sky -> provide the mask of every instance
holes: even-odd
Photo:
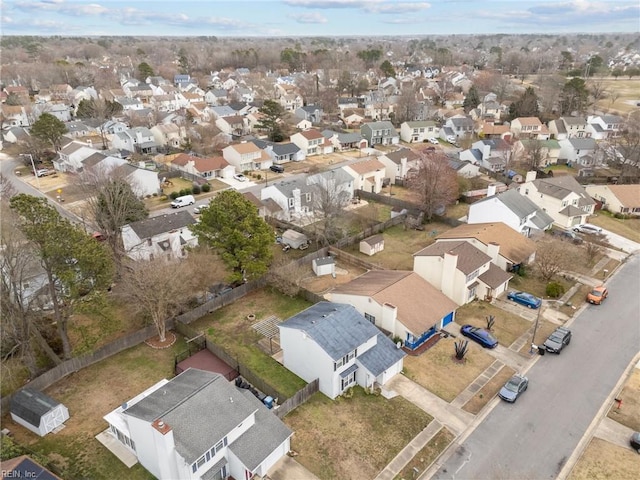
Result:
[[[140,0],[0,0],[0,26],[2,35],[77,36],[205,36],[232,37],[297,36],[392,36],[453,34],[596,33],[640,33],[640,2],[636,0],[435,0],[428,1],[412,0]]]

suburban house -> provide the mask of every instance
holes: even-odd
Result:
[[[377,158],[385,166],[386,172],[386,178],[389,178],[391,184],[396,184],[397,179],[401,181],[405,179],[410,171],[418,171],[421,159],[420,155],[413,150],[408,148],[401,148],[392,152],[384,153]]]
[[[549,131],[546,125],[542,124],[538,117],[518,117],[511,122],[510,129],[516,138],[532,138],[542,140],[548,139],[550,135]]]
[[[473,134],[475,124],[473,120],[469,117],[464,115],[456,115],[449,118],[445,121],[444,127],[448,128],[452,131],[454,136],[458,139],[469,137]]]
[[[123,132],[117,133],[112,136],[112,147],[121,150],[126,150],[130,152],[134,152],[146,154],[156,153],[159,145],[155,140],[152,132],[147,127],[135,127]]]
[[[222,149],[224,159],[231,165],[234,166],[237,172],[241,172],[259,170],[266,170],[274,163],[268,153],[258,147],[254,142],[243,142],[230,145]]]
[[[628,185],[589,185],[585,186],[586,192],[594,199],[602,204],[602,208],[612,213],[618,213],[626,215],[640,216],[640,185],[636,184],[630,184]]]
[[[291,142],[298,146],[304,153],[307,156],[315,155],[323,153],[323,146],[326,140],[325,138],[319,130],[311,129],[293,134],[290,138]]]
[[[93,175],[106,176],[114,178],[122,178],[128,183],[135,195],[141,198],[160,193],[160,182],[157,172],[136,166],[119,157],[109,156],[103,154],[96,150],[95,153],[82,161],[82,170],[88,175]]]
[[[353,305],[364,318],[381,329],[402,340],[405,347],[410,350],[417,349],[446,325],[454,320],[457,305],[434,286],[416,273],[411,271],[383,270],[371,270],[349,282],[338,286],[326,295],[333,302]]]
[[[476,177],[480,175],[480,169],[479,165],[472,163],[468,160],[464,161],[461,161],[453,159],[449,159],[448,162],[451,168],[456,171],[456,174],[462,177],[467,178],[472,178]]]
[[[354,197],[354,177],[343,168],[336,168],[334,169],[318,173],[307,177],[307,185],[311,186],[315,196],[317,197],[316,203],[321,203],[327,200],[335,204],[345,205]]]
[[[341,119],[347,128],[355,128],[360,126],[364,123],[365,119],[365,113],[363,108],[346,108],[340,110]]]
[[[468,161],[478,165],[492,172],[500,172],[504,171],[511,158],[511,146],[505,140],[499,139],[486,139],[480,140],[473,143],[470,149],[460,152],[459,157],[460,161]]]
[[[485,299],[497,297],[508,289],[508,284],[512,276],[492,262],[492,256],[483,252],[466,240],[454,240],[448,241],[436,242],[414,254],[414,272],[424,279],[447,297],[458,305],[463,305],[477,299]],[[496,245],[490,245],[496,254],[500,247]]]
[[[366,140],[363,139],[360,133],[349,133],[335,132],[331,130],[325,130],[321,133],[333,146],[334,151],[342,151],[366,148],[367,144]]]
[[[188,479],[199,480],[211,480],[264,478],[276,462],[290,451],[291,430],[247,389],[238,388],[217,373],[190,368],[170,380],[164,379],[120,406],[103,417],[110,427],[105,432],[132,454],[143,467],[160,480]]]
[[[533,155],[538,157],[538,168],[543,168],[548,166],[557,164],[561,151],[561,147],[558,141],[554,139],[542,140],[524,138],[516,141],[513,147],[513,155],[517,158],[529,158]]]
[[[328,302],[319,302],[279,324],[280,342],[283,352],[283,363],[285,367],[306,381],[319,380],[319,390],[333,400],[351,387],[359,385],[367,389],[385,385],[393,376],[401,372],[403,367],[403,358],[407,355],[351,305]]]
[[[596,203],[589,195],[583,186],[578,183],[573,177],[569,175],[539,179],[535,179],[535,172],[529,172],[526,182],[519,186],[518,191],[523,195],[529,198],[545,212],[553,218],[555,224],[562,228],[568,228],[587,222],[589,216],[594,213]]]
[[[273,164],[284,164],[284,163],[301,161],[306,158],[302,150],[295,144],[290,142],[286,143],[276,143],[263,140],[254,140],[252,142],[261,149],[268,153],[271,158],[272,158]]]
[[[188,227],[196,223],[195,219],[186,209],[175,213],[161,215],[141,220],[122,226],[122,234],[123,246],[127,255],[134,260],[151,260],[155,258],[165,258],[169,260],[184,258],[187,254],[186,247],[197,247],[197,238]]]
[[[280,207],[282,219],[288,221],[297,220],[308,217],[314,212],[314,187],[297,178],[293,180],[283,181],[277,182],[263,188],[260,192],[260,200],[264,202],[269,199],[273,201]]]
[[[382,190],[383,182],[386,177],[386,169],[384,164],[376,158],[352,163],[342,168],[353,177],[354,190],[362,190],[367,192],[378,193]]]
[[[376,145],[393,145],[399,143],[400,138],[393,124],[389,121],[379,121],[377,122],[365,123],[360,128],[362,137],[367,140],[369,146],[372,147]]]
[[[222,132],[228,135],[241,136],[247,134],[249,130],[247,119],[243,116],[239,115],[230,115],[228,116],[221,117],[215,120],[215,124],[220,130]]]
[[[596,142],[594,138],[588,137],[583,138],[570,138],[558,141],[560,147],[559,158],[563,160],[568,164],[574,166],[579,166],[588,167],[596,164]]]
[[[294,113],[294,114],[298,119],[303,120],[307,120],[313,124],[317,124],[321,122],[323,117],[323,110],[321,106],[317,105],[307,105],[297,108]]]
[[[28,105],[24,106],[18,105],[7,105],[3,103],[1,106],[1,111],[3,118],[3,126],[5,127],[9,126],[13,127],[17,126],[22,127],[30,126],[31,107]]]
[[[170,164],[172,168],[194,175],[200,176],[205,179],[221,178],[230,179],[235,173],[235,168],[231,165],[222,157],[218,156],[214,156],[203,158],[198,157],[184,153],[180,153],[173,158]]]
[[[561,140],[569,138],[586,138],[591,136],[591,132],[587,130],[588,125],[587,120],[583,117],[561,117],[558,119],[549,121],[548,124],[549,131],[553,138],[557,140]]]
[[[402,123],[400,127],[400,139],[405,142],[410,143],[421,143],[437,137],[439,129],[434,121],[408,121]]]
[[[65,145],[58,151],[58,155],[52,160],[55,170],[63,172],[77,172],[83,168],[83,161],[90,156],[98,152],[96,149],[84,143],[77,141],[71,141]]]
[[[490,223],[504,223],[519,233],[527,237],[551,228],[553,219],[528,198],[522,195],[514,188],[498,194],[492,193],[484,199],[478,201],[470,205],[467,220],[467,224]]]
[[[167,124],[159,124],[149,128],[154,140],[159,146],[167,148],[179,148],[182,146],[183,140],[186,136],[184,127],[171,123]]]
[[[612,138],[616,138],[620,136],[624,128],[624,118],[614,115],[592,115],[587,118],[588,127],[587,128],[593,138],[597,140],[602,140]]]
[[[487,139],[500,138],[506,140],[510,140],[512,136],[509,125],[503,124],[495,124],[488,121],[484,121],[477,130],[477,133]]]
[[[517,271],[521,265],[530,265],[535,259],[536,248],[535,242],[514,230],[502,222],[491,222],[493,223],[464,224],[442,233],[436,237],[436,243],[452,241],[454,242],[462,240],[468,242],[485,254],[490,256],[492,263],[507,272]]]

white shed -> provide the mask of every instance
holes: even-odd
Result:
[[[322,257],[313,259],[312,264],[312,268],[314,272],[317,276],[329,275],[335,276],[335,258],[331,256]]]
[[[359,250],[360,252],[370,256],[374,255],[374,254],[384,250],[384,240],[383,235],[375,235],[362,240],[359,245]]]
[[[67,407],[50,397],[41,392],[25,388],[14,394],[10,402],[10,411],[11,417],[14,421],[40,436],[43,436],[61,426],[69,417],[69,413]]]

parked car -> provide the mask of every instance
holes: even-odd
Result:
[[[242,173],[238,173],[233,176],[234,179],[241,182],[244,182],[248,179]]]
[[[51,169],[44,168],[42,169],[38,169],[36,172],[37,177],[43,177],[47,176],[52,175],[55,173],[55,170]]]
[[[497,347],[498,341],[490,332],[484,329],[472,326],[473,325],[465,325],[461,327],[461,334],[480,344],[482,347],[491,349]]]
[[[570,241],[575,244],[582,244],[583,240],[577,233],[573,231],[559,230],[551,230],[551,234],[558,237],[562,240]]]
[[[270,170],[277,173],[283,173],[285,169],[284,168],[282,165],[277,165],[275,164],[270,166]]]
[[[431,143],[435,145],[438,145],[439,143],[438,139],[433,137],[428,139],[429,143]]]
[[[601,305],[604,300],[608,297],[608,289],[604,285],[600,285],[595,287],[587,294],[586,301],[591,304],[597,305]]]
[[[174,200],[170,204],[172,208],[179,208],[189,206],[194,204],[195,203],[195,199],[193,195],[186,195],[178,197]]]
[[[564,327],[558,327],[554,330],[543,344],[547,352],[559,354],[565,346],[569,344],[571,340],[572,334],[570,330]]]
[[[196,214],[201,214],[203,211],[207,206],[208,205],[198,205],[194,207],[193,213]]]
[[[588,234],[597,235],[602,234],[602,228],[589,224],[580,224],[582,225],[577,225],[572,228],[576,232]]]
[[[638,453],[640,453],[640,432],[635,432],[631,435],[630,440],[630,446]]]
[[[508,299],[525,306],[529,308],[536,309],[540,307],[542,303],[541,299],[531,294],[525,292],[519,291],[513,291],[508,293],[507,298]]]
[[[507,402],[514,403],[517,399],[523,392],[527,390],[528,386],[528,378],[521,375],[517,374],[512,376],[502,388],[499,392],[499,397]]]

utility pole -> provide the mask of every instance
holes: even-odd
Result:
[[[20,154],[23,156],[28,156],[30,159],[33,171],[33,173],[36,178],[37,185],[39,191],[41,188],[39,178],[35,165],[32,154]]]
[[[541,313],[543,306],[543,301],[542,301],[538,310],[535,322],[534,329],[531,342],[530,354],[534,353],[535,338],[537,331],[538,327]]]

